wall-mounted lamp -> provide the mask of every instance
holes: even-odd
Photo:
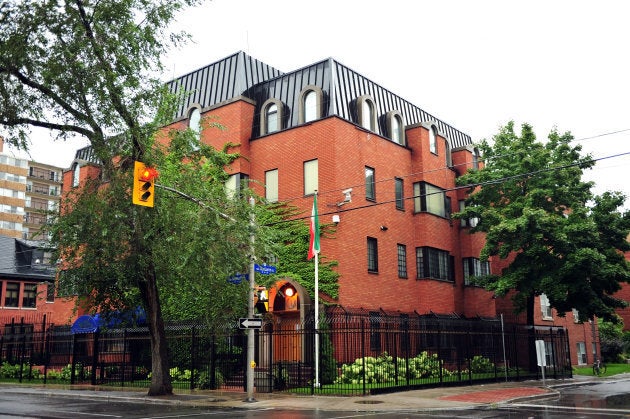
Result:
[[[381,225],[380,228],[382,231],[387,231],[388,229],[388,227],[384,225]]]
[[[332,221],[335,225],[339,224],[340,220],[340,216],[338,214],[334,214],[332,217]]]

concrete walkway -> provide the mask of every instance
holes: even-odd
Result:
[[[195,406],[235,407],[257,409],[267,408],[352,411],[422,411],[459,409],[506,403],[510,401],[522,401],[534,398],[558,397],[558,388],[588,383],[593,378],[576,376],[575,378],[560,380],[546,380],[544,384],[541,380],[496,383],[480,385],[456,387],[444,387],[406,391],[377,395],[344,397],[336,396],[309,396],[284,393],[255,393],[255,401],[247,401],[245,392],[209,391],[178,391],[173,396],[153,397],[146,396],[146,391],[137,389],[121,390],[110,390],[103,387],[53,386],[25,386],[3,385],[3,387],[11,387],[11,391],[73,397],[86,397],[100,399],[154,403],[172,403]]]

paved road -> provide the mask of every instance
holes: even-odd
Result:
[[[535,398],[528,398],[518,401],[494,403],[480,400],[476,403],[452,404],[456,402],[440,400],[445,397],[438,393],[450,393],[491,400],[496,394],[522,389],[522,384],[518,387],[490,385],[456,389],[437,389],[398,393],[376,397],[348,398],[304,398],[286,397],[251,403],[244,402],[241,395],[228,399],[227,395],[208,394],[204,395],[183,394],[170,399],[148,398],[141,392],[124,392],[89,390],[67,390],[59,389],[0,386],[0,418],[39,418],[50,419],[117,418],[228,418],[285,419],[318,418],[326,419],[353,418],[542,418],[548,419],[572,417],[587,418],[630,417],[630,379],[624,379],[562,385],[554,390],[536,394]],[[410,401],[425,398],[413,406]]]

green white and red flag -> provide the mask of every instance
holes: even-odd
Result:
[[[310,221],[310,238],[308,254],[308,260],[312,259],[316,254],[320,252],[319,222],[318,218],[317,203],[317,194],[314,194],[314,198],[311,218]]]

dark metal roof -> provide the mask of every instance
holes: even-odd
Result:
[[[185,116],[186,111],[194,104],[198,104],[204,108],[232,99],[239,96],[250,87],[268,79],[276,77],[283,73],[278,70],[240,51],[221,60],[177,78],[167,83],[170,92],[174,94],[185,94],[176,112],[176,119]]]
[[[33,259],[33,252],[36,250],[45,250],[38,242],[27,241],[0,235],[0,277],[18,279],[44,281],[54,281],[56,270],[54,266],[36,263]]]
[[[177,111],[176,118],[185,117],[185,112],[195,103],[205,108],[241,96],[247,97],[255,101],[256,107],[253,130],[253,139],[259,136],[260,112],[265,100],[276,99],[284,104],[282,127],[286,129],[298,126],[298,102],[300,93],[307,85],[314,85],[322,89],[324,94],[322,112],[322,118],[334,115],[353,123],[357,123],[355,100],[361,96],[369,94],[375,102],[378,119],[377,133],[386,137],[386,127],[382,116],[391,111],[400,111],[407,126],[430,122],[438,127],[439,132],[449,140],[452,148],[464,147],[472,142],[470,136],[462,132],[360,74],[331,58],[313,64],[288,73],[283,73],[249,56],[242,51],[166,83],[172,93],[191,93],[183,99]]]

